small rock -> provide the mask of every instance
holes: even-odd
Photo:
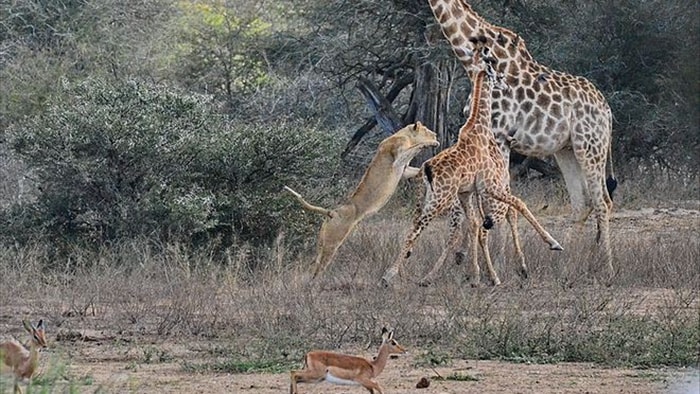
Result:
[[[416,385],[416,388],[420,389],[429,387],[430,383],[430,380],[426,377],[422,377],[418,382]]]

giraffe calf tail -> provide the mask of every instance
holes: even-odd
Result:
[[[484,219],[482,226],[487,230],[492,229],[495,223],[492,216],[490,212],[485,214],[483,207],[483,203],[482,196],[485,192],[485,184],[483,179],[481,176],[477,175],[474,181],[474,186],[477,192],[476,198],[479,211],[481,215]]]
[[[618,184],[617,179],[613,176],[615,175],[611,175],[607,177],[606,182],[606,188],[611,200],[613,199],[613,193],[616,189]]]
[[[491,229],[494,225],[494,221],[490,214],[488,214],[485,216],[482,226],[487,230]]]

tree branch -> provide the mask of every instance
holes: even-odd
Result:
[[[391,104],[405,87],[413,83],[414,77],[413,73],[409,73],[395,80],[388,94],[385,98],[376,86],[368,79],[364,77],[358,77],[358,88],[365,97],[375,116],[367,119],[363,125],[356,131],[341,154],[341,158],[345,158],[359,143],[364,136],[379,123],[385,133],[390,134],[399,129],[403,124],[400,118],[395,112]]]

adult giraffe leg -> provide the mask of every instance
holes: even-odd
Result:
[[[581,238],[581,235],[585,233],[585,223],[592,209],[588,201],[587,192],[587,188],[581,168],[572,149],[564,149],[554,154],[557,163],[564,179],[567,190],[569,195],[571,208],[570,219],[571,224],[564,234],[564,240],[565,244],[570,245]]]
[[[558,152],[554,155],[561,172],[564,179],[569,196],[572,210],[571,215],[573,222],[581,227],[576,229],[579,234],[592,209],[590,205],[587,188],[587,183],[579,163],[572,149],[565,149]]]
[[[608,273],[608,281],[614,277],[615,273],[612,261],[612,255],[609,231],[609,219],[612,202],[604,185],[605,181],[605,158],[587,157],[588,151],[584,149],[578,149],[575,153],[581,164],[582,162],[582,173],[585,178],[591,199],[592,207],[597,223],[597,232],[596,240],[601,243],[605,257]]]

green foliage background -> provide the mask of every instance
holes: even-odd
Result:
[[[10,145],[24,160],[38,187],[34,203],[19,216],[15,210],[5,214],[5,237],[25,242],[33,237],[46,236],[60,244],[100,245],[144,235],[163,242],[197,242],[226,235],[257,243],[274,238],[282,223],[288,222],[291,229],[301,216],[286,208],[290,198],[280,193],[282,186],[319,172],[305,183],[317,188],[331,177],[340,145],[327,133],[298,122],[282,122],[271,125],[256,125],[236,122],[221,114],[211,97],[188,93],[167,86],[132,80],[112,83],[88,79],[76,84],[67,82],[39,115],[11,128],[7,136]]]
[[[95,247],[142,236],[157,242],[184,242],[194,246],[213,240],[228,245],[239,239],[259,245],[269,244],[281,230],[307,235],[315,222],[279,191],[284,184],[294,185],[317,202],[332,206],[354,182],[381,135],[371,140],[345,163],[338,157],[343,145],[369,114],[354,85],[358,76],[370,77],[382,88],[405,67],[410,71],[430,61],[455,61],[445,41],[429,45],[424,37],[435,23],[425,0],[343,2],[216,0],[187,1],[137,0],[125,4],[116,0],[17,0],[0,3],[0,242],[24,244],[48,239],[69,250],[73,245]],[[539,62],[592,79],[608,97],[615,115],[614,156],[619,168],[660,168],[680,172],[696,170],[699,161],[698,42],[698,3],[680,0],[554,1],[520,0],[503,2],[475,1],[469,3],[488,20],[519,32]],[[463,121],[459,113],[468,87],[466,76],[459,70],[450,108],[453,129]],[[402,92],[394,106],[406,107],[411,92]]]

